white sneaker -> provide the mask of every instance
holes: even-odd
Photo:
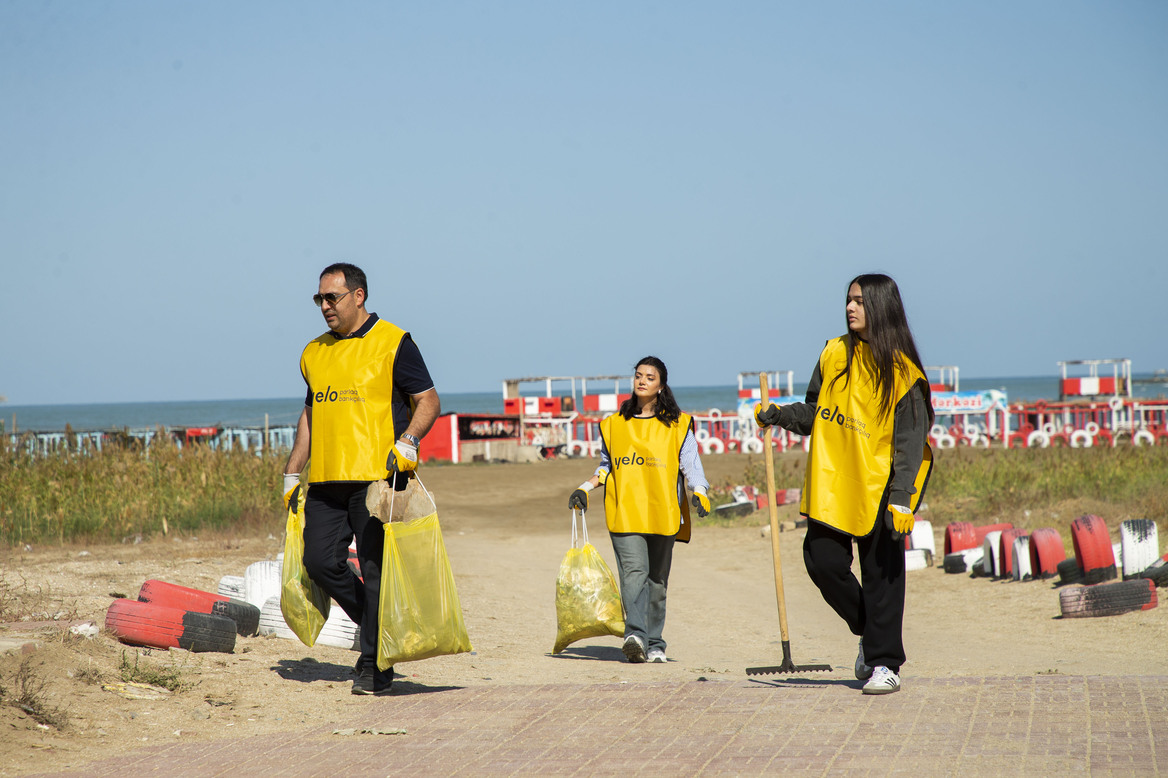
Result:
[[[868,680],[872,675],[873,669],[865,664],[863,647],[861,638],[859,642],[859,649],[854,668],[855,676],[858,680]]]
[[[647,655],[647,661],[650,663],[665,663],[668,661],[665,653],[662,649],[654,648],[655,649],[650,649]]]
[[[865,685],[862,690],[863,694],[887,694],[896,692],[900,690],[900,680],[898,675],[885,666],[876,666],[872,671],[871,679]]]
[[[635,635],[630,635],[626,637],[622,647],[622,651],[630,663],[643,663],[647,660],[643,642],[641,638]]]

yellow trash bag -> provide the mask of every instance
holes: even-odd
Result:
[[[589,543],[584,512],[580,512],[581,535],[577,538],[576,511],[573,509],[572,530],[572,545],[562,561],[556,583],[557,636],[552,654],[559,654],[571,643],[587,638],[608,635],[623,637],[625,628],[622,605],[618,586],[613,574],[596,549]],[[578,538],[584,545],[577,547]]]
[[[378,668],[384,671],[397,663],[471,651],[452,572],[443,542],[435,506],[429,514],[409,521],[386,522],[379,604]]]
[[[285,547],[282,566],[281,611],[287,625],[306,646],[313,646],[330,612],[330,597],[314,582],[310,579],[303,563],[304,549],[304,509],[305,499],[302,491],[297,510],[289,510],[286,526]]]

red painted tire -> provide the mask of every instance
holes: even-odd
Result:
[[[234,622],[236,632],[243,636],[251,636],[257,634],[259,622],[259,609],[247,602],[217,594],[157,580],[147,580],[141,587],[137,601],[193,612],[227,617]]]
[[[1092,586],[1076,586],[1060,591],[1060,607],[1063,618],[1073,618],[1117,615],[1138,610],[1147,610],[1158,606],[1158,598],[1154,582],[1146,579],[1135,579]]]
[[[163,649],[175,647],[197,652],[213,651],[231,653],[234,648],[236,637],[236,623],[224,616],[200,613],[125,599],[116,599],[110,606],[106,613],[105,627],[125,643]]]
[[[1014,528],[1012,523],[1007,522],[975,527],[975,534],[976,542],[979,546],[983,542],[987,534],[994,531],[1003,531]]]
[[[1001,531],[999,551],[1000,569],[997,577],[1006,578],[1012,577],[1014,570],[1014,542],[1016,538],[1029,536],[1028,532],[1021,529],[1012,528]]]
[[[1115,578],[1117,573],[1112,543],[1104,520],[1096,515],[1086,515],[1073,521],[1071,527],[1073,546],[1078,565],[1083,572],[1083,582],[1087,584],[1095,584]]]
[[[1034,578],[1049,578],[1058,574],[1058,564],[1066,559],[1065,547],[1058,531],[1053,528],[1042,528],[1034,531],[1030,537],[1031,572]]]
[[[946,527],[944,539],[944,554],[947,555],[968,549],[977,547],[979,544],[974,527],[971,522],[951,522]]]

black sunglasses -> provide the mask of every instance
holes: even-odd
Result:
[[[334,306],[346,296],[351,293],[351,290],[341,294],[333,293],[317,294],[313,295],[313,302],[318,307],[322,307],[325,301]]]

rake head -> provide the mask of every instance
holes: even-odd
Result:
[[[785,675],[811,672],[832,671],[831,666],[826,664],[794,665],[791,657],[789,641],[782,641],[783,655],[783,660],[781,664],[776,666],[767,666],[746,668],[746,675]]]

